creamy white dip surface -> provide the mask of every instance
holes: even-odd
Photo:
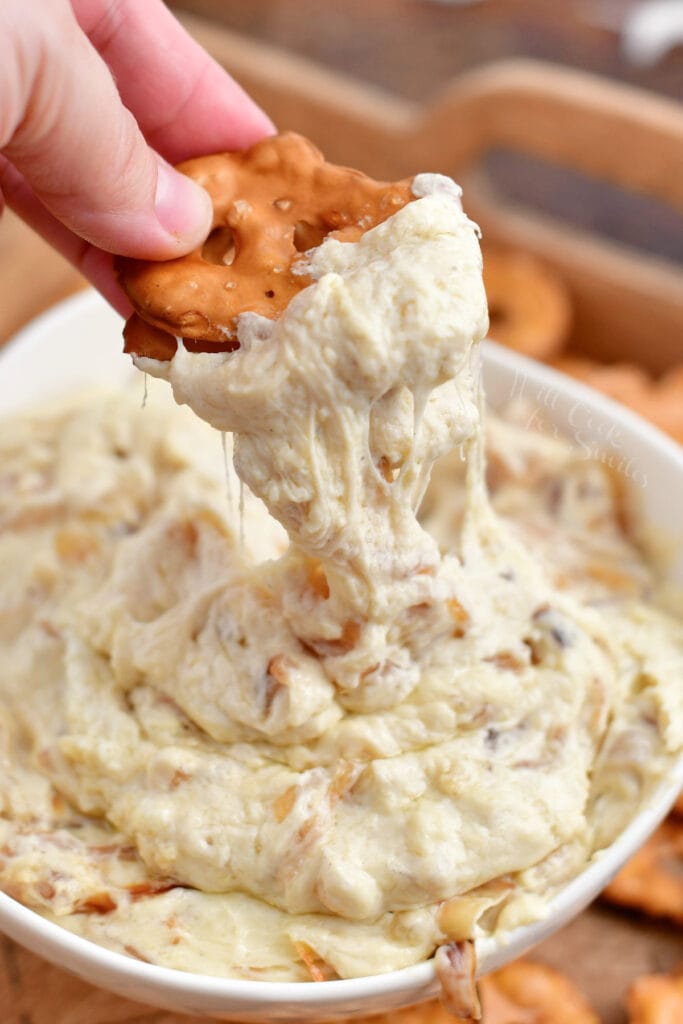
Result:
[[[477,346],[488,325],[476,231],[447,178],[417,177],[415,200],[353,244],[328,239],[306,256],[312,280],[275,323],[249,314],[241,319],[238,351],[221,355],[179,352],[170,364],[139,361],[209,424],[155,392],[144,411],[129,395],[89,395],[4,423],[0,449],[0,888],[68,929],[150,962],[217,975],[278,980],[357,976],[384,972],[421,961],[443,942],[499,933],[542,914],[546,899],[613,840],[650,794],[683,744],[683,627],[658,604],[656,574],[641,551],[617,477],[567,444],[492,418],[489,424],[487,490]],[[227,499],[219,431],[232,432],[236,471],[246,485],[242,539],[235,478]]]

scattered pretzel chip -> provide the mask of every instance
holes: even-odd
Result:
[[[203,246],[183,258],[162,262],[120,258],[115,262],[120,282],[137,312],[126,327],[126,351],[159,359],[169,359],[176,350],[176,338],[183,337],[186,347],[201,351],[235,349],[238,315],[249,311],[275,320],[298,292],[311,283],[300,265],[303,253],[319,244],[328,235],[342,241],[354,241],[414,199],[410,179],[395,183],[377,182],[358,171],[329,164],[311,142],[292,132],[261,140],[247,151],[199,157],[181,164],[178,169],[203,186],[211,197],[214,211],[211,233]]]
[[[649,396],[649,400],[643,407],[638,409],[641,414],[651,419],[658,426],[677,440],[683,444],[683,363],[671,369],[655,383],[654,393]]]
[[[525,355],[542,360],[549,360],[558,354],[568,336],[572,315],[570,298],[562,282],[547,266],[526,252],[493,248],[484,245],[483,277],[489,305],[490,328],[489,333],[491,338]]]
[[[627,1006],[629,1017],[629,1024],[681,1024],[683,1020],[683,975],[652,975],[639,978],[631,987],[627,995]]]
[[[683,366],[675,367],[658,381],[653,380],[642,367],[626,363],[603,365],[582,357],[564,356],[554,362],[555,367],[628,406],[677,440],[683,442]]]
[[[642,393],[651,383],[650,377],[643,367],[626,363],[607,365],[598,363],[593,360],[577,356],[563,356],[554,363],[557,368],[612,397],[623,402]]]
[[[482,981],[481,988],[483,1011],[483,1024],[599,1024],[599,1018],[570,980],[559,972],[547,966],[519,960],[501,969]]]
[[[519,960],[480,980],[479,987],[482,1006],[482,1024],[599,1024],[599,1019],[574,985],[563,975],[547,966]],[[464,1024],[463,1018],[454,1018],[439,1001],[433,1001],[391,1013],[365,1018],[355,1024]]]
[[[650,839],[621,870],[602,894],[608,900],[619,905],[637,909],[653,916],[669,918],[683,925],[683,821],[673,817],[663,823]]]

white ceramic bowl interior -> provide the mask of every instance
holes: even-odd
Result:
[[[432,997],[438,988],[431,961],[385,975],[317,984],[230,980],[181,972],[140,962],[98,946],[68,932],[0,893],[0,930],[38,954],[89,981],[127,997],[162,1008],[225,1020],[302,1022],[386,1011]],[[616,463],[619,459],[649,522],[675,543],[680,554],[671,556],[671,576],[683,580],[683,450],[641,419],[610,400],[553,371],[489,343],[484,350],[484,371],[489,402],[494,408],[523,392],[530,404],[558,426],[588,455],[603,451]],[[130,360],[122,354],[121,322],[98,295],[88,292],[67,300],[33,322],[0,354],[0,411],[3,415],[89,384],[121,385],[132,376]],[[502,942],[484,941],[478,945],[479,972],[483,975],[525,952],[585,908],[665,816],[683,783],[683,756],[669,779],[656,791],[648,805],[610,848],[602,853],[551,902],[546,918],[508,933]]]

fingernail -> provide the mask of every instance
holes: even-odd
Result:
[[[184,247],[200,245],[209,233],[212,220],[212,204],[209,196],[203,188],[186,176],[175,170],[163,160],[159,158],[155,203],[155,211],[159,222],[166,232],[173,236]]]

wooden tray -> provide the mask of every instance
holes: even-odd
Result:
[[[525,247],[555,267],[569,284],[577,311],[573,345],[598,357],[634,359],[657,371],[683,358],[683,273],[681,269],[618,247],[506,205],[488,187],[479,169],[484,155],[498,148],[512,149],[576,169],[683,209],[683,111],[674,103],[578,73],[524,61],[506,62],[463,76],[423,109],[194,18],[184,20],[202,43],[242,81],[282,127],[298,129],[319,143],[331,160],[356,165],[377,176],[391,178],[426,169],[451,173],[465,185],[468,211],[481,225],[487,239]],[[623,1024],[622,996],[627,985],[639,974],[666,969],[683,958],[682,932],[593,907],[533,954],[569,973],[581,986],[607,1024]],[[142,1007],[90,987],[51,966],[7,940],[0,938],[0,1024],[180,1024],[191,1019]],[[82,284],[76,272],[9,214],[0,229],[0,341],[41,310]]]

